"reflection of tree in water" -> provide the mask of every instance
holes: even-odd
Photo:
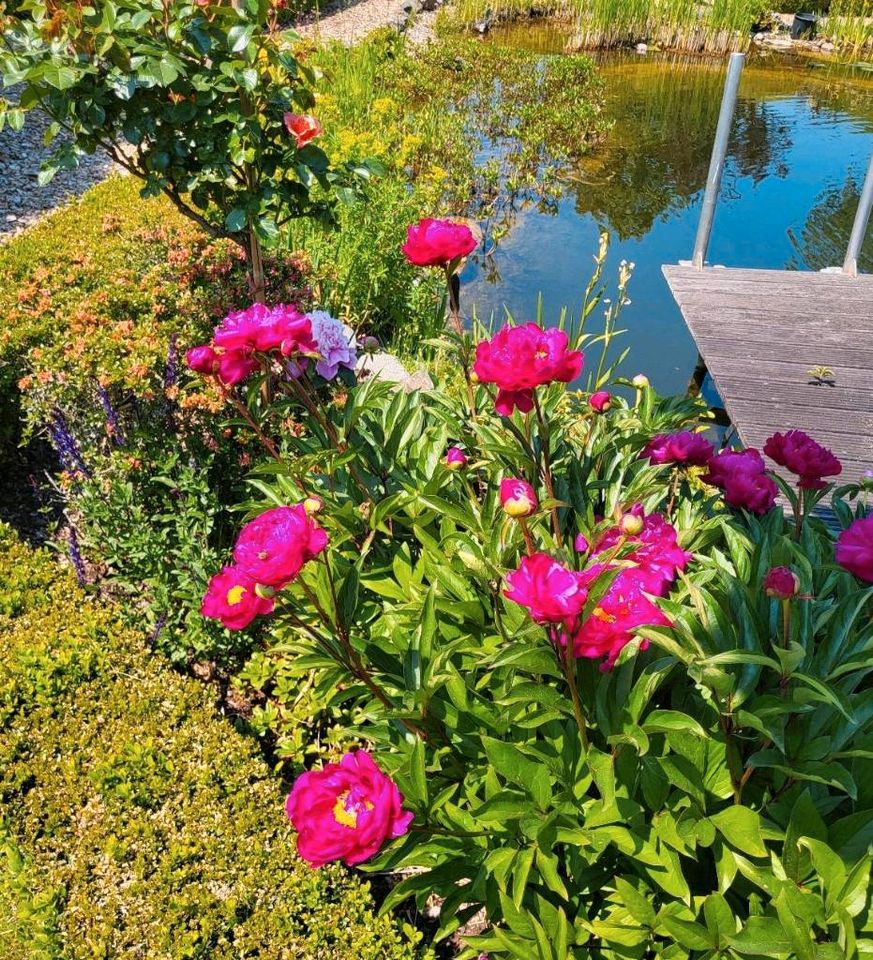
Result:
[[[795,253],[786,264],[787,269],[804,269],[819,270],[827,267],[842,266],[860,196],[864,171],[850,171],[843,185],[834,185],[821,192],[809,212],[799,232],[789,231],[789,238]],[[862,249],[858,264],[859,270],[865,273],[873,272],[873,243],[868,241]]]
[[[622,84],[620,75],[607,79],[613,92],[612,111],[616,124],[606,145],[584,160],[572,186],[579,214],[589,214],[621,239],[644,237],[655,222],[688,205],[705,185],[722,92],[723,76],[718,70],[706,71],[697,64],[692,71],[660,65],[656,71],[631,74],[632,82]],[[785,157],[791,146],[788,126],[765,100],[744,97],[738,101],[729,152],[730,160],[725,185],[729,197],[731,177],[749,177],[756,182],[769,175],[786,176]]]

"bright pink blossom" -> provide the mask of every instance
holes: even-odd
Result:
[[[407,239],[401,248],[408,261],[417,266],[444,266],[471,253],[477,247],[477,242],[470,227],[465,223],[448,220],[426,218],[407,228]]]
[[[287,112],[282,116],[285,126],[289,133],[294,136],[297,149],[301,148],[322,134],[323,130],[317,119],[310,115]]]
[[[822,446],[801,430],[791,430],[783,434],[777,432],[767,440],[764,446],[764,453],[778,464],[786,468],[799,477],[798,486],[804,489],[823,489],[828,483],[822,478],[840,474],[842,467],[840,462],[829,449]]]
[[[612,670],[619,653],[632,639],[638,628],[642,626],[671,626],[671,622],[657,606],[648,598],[645,581],[641,568],[626,568],[619,572],[597,605],[572,638],[572,649],[574,656],[595,659],[605,658],[600,671]],[[601,563],[585,570],[586,580],[589,584],[606,569]],[[641,649],[648,648],[648,641],[641,642]]]
[[[585,605],[588,593],[583,584],[583,575],[564,567],[547,554],[539,552],[522,558],[518,569],[507,574],[506,582],[509,589],[504,593],[507,598],[523,606],[527,607],[533,620],[541,624],[563,624],[567,630],[573,630]]]
[[[265,352],[280,350],[286,356],[296,353],[313,354],[317,352],[317,345],[313,337],[310,319],[298,311],[294,306],[281,304],[270,307],[257,303],[244,310],[230,313],[216,329],[213,341],[214,346],[229,351],[241,351],[249,354],[254,351]]]
[[[366,751],[358,750],[344,755],[339,763],[328,763],[323,769],[304,772],[296,780],[286,802],[286,813],[298,833],[297,853],[314,868],[341,859],[351,867],[374,857],[388,840],[402,836],[407,832],[414,815],[402,808],[403,798],[394,781],[381,771]]]
[[[587,552],[590,547],[589,541],[585,535],[581,533],[576,535],[574,542],[574,548],[576,552],[583,553]]]
[[[306,512],[303,503],[292,506],[282,506],[268,510],[246,524],[241,530],[234,548],[234,558],[239,568],[259,583],[278,588],[295,579],[305,563],[312,559],[325,549],[328,541],[327,535]]]
[[[641,457],[646,458],[653,464],[669,464],[705,466],[713,455],[713,445],[699,433],[691,431],[681,431],[673,434],[659,434],[651,439],[641,453]]]
[[[533,392],[536,387],[557,381],[567,383],[579,376],[583,366],[582,352],[569,350],[567,333],[557,329],[544,330],[534,323],[528,323],[521,326],[504,326],[490,341],[482,341],[477,344],[474,371],[482,383],[495,383],[499,389],[495,407],[500,415],[510,416],[516,407],[523,413],[529,412],[534,406]]]
[[[645,592],[659,596],[665,596],[678,573],[684,570],[692,555],[679,547],[676,529],[659,513],[646,515],[641,504],[637,504],[622,519],[633,518],[639,521],[639,532],[629,534],[626,528],[630,525],[621,523],[606,532],[593,550],[592,557],[602,560],[622,543],[633,547],[632,551],[621,556],[622,562],[634,562],[636,575]]]
[[[445,459],[445,463],[448,469],[453,471],[457,471],[465,469],[468,462],[468,458],[460,447],[454,446],[448,449]]]
[[[775,504],[778,488],[774,480],[766,471],[765,463],[759,452],[753,449],[747,449],[741,452],[725,450],[710,459],[707,472],[702,479],[706,482],[723,490],[726,503],[738,509],[745,509],[752,513],[763,514],[769,511]]]
[[[189,349],[186,354],[186,361],[190,369],[198,373],[210,375],[217,372],[219,363],[219,357],[210,345],[202,345]]]
[[[605,391],[599,391],[592,394],[589,399],[589,406],[597,413],[603,413],[607,411],[611,404],[611,396],[609,392]]]
[[[793,598],[799,591],[799,580],[796,574],[785,566],[778,566],[770,569],[765,576],[763,582],[763,589],[767,596],[776,599],[783,600]]]
[[[256,616],[272,613],[274,606],[274,600],[258,595],[256,582],[238,567],[226,566],[220,572],[212,577],[209,583],[201,605],[201,614],[205,617],[219,619],[226,628],[239,631],[249,625]]]
[[[535,513],[538,508],[538,500],[534,489],[527,481],[517,478],[506,478],[500,483],[499,494],[503,510],[510,516],[517,519],[527,517]]]
[[[220,355],[218,361],[218,377],[225,385],[232,386],[241,382],[251,375],[259,366],[257,361],[243,352],[234,350]]]
[[[863,581],[873,583],[873,514],[864,518],[855,520],[850,526],[841,532],[837,540],[835,555],[837,563]]]

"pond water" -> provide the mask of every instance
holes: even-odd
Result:
[[[685,390],[697,353],[661,273],[661,266],[691,256],[724,80],[725,62],[630,53],[600,57],[609,115],[615,124],[606,141],[563,179],[563,194],[552,213],[531,207],[519,210],[512,229],[487,258],[468,264],[464,274],[464,306],[484,318],[509,310],[517,320],[534,319],[541,296],[545,323],[555,323],[564,307],[577,314],[582,291],[591,273],[600,229],[608,230],[612,240],[606,273],[613,278],[622,258],[636,264],[621,327],[629,330],[623,341],[632,351],[621,372],[628,376],[643,370],[662,393]],[[842,263],[863,179],[873,147],[873,74],[859,66],[822,65],[773,53],[750,56],[745,66],[708,260],[725,266],[800,269],[817,269]],[[568,35],[559,27],[519,25],[495,31],[496,42],[520,44],[548,54],[561,52]],[[873,271],[873,229],[863,250],[861,269]]]

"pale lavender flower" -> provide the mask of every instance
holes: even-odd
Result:
[[[326,380],[332,380],[337,374],[341,366],[354,371],[357,358],[357,343],[352,329],[325,311],[315,311],[306,315],[311,324],[312,335],[318,347],[320,358],[316,364],[316,372]]]

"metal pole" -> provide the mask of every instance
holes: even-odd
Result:
[[[703,268],[712,228],[724,168],[729,136],[737,97],[737,93],[745,57],[744,53],[734,52],[730,57],[713,149],[706,185],[701,213],[692,258],[692,265],[699,269]]]
[[[843,266],[843,272],[851,276],[858,276],[858,260],[873,206],[873,154],[871,156],[854,221]]]

